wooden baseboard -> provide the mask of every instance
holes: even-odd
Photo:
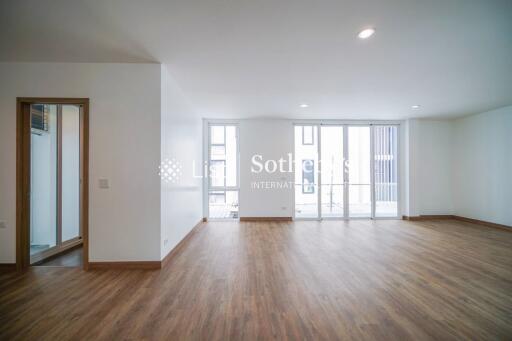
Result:
[[[120,262],[89,262],[89,270],[100,269],[135,269],[150,270],[154,270],[161,269],[161,261],[122,261]]]
[[[0,272],[7,272],[16,271],[16,263],[0,263]]]
[[[402,218],[403,220],[416,221],[436,220],[443,219],[451,219],[471,223],[499,229],[505,230],[512,233],[512,226],[504,225],[476,219],[470,218],[454,215],[431,215],[409,216],[405,216],[405,214]]]
[[[482,225],[494,228],[496,228],[508,231],[508,232],[512,232],[512,226],[511,226],[484,221],[476,219],[459,216],[453,215],[453,219],[466,222]]]
[[[240,221],[243,222],[270,222],[275,221],[279,222],[288,221],[292,221],[292,217],[240,217]]]
[[[169,253],[165,256],[161,262],[162,263],[162,267],[164,267],[171,262],[171,261],[184,247],[192,237],[199,229],[206,220],[206,218],[202,218],[189,232]]]
[[[430,215],[410,216],[405,216],[405,214],[402,218],[403,220],[416,221],[420,221],[438,219],[436,220],[443,219],[454,219],[454,216],[452,215]]]

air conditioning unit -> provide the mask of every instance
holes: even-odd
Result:
[[[31,131],[36,134],[41,135],[48,132],[48,119],[49,115],[48,111],[48,106],[43,104],[32,104],[31,107]]]

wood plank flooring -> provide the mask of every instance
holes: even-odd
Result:
[[[50,258],[39,263],[35,266],[52,266],[75,267],[82,267],[83,261],[83,247],[79,246],[67,251],[63,253]]]
[[[500,340],[512,339],[512,233],[453,220],[412,222],[387,220],[380,221],[262,222],[213,222],[202,225],[185,246],[162,270],[97,270],[86,272],[76,268],[36,267],[21,275],[0,274],[0,340],[109,340],[132,339],[163,340],[264,340],[273,339],[318,340],[360,339],[373,340],[453,340],[457,339]]]

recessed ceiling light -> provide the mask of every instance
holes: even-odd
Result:
[[[370,37],[375,33],[375,29],[373,28],[368,28],[363,30],[358,33],[358,37],[361,39],[366,39]]]
[[[421,108],[421,106],[419,105],[413,105],[410,107],[414,110],[417,110]]]
[[[306,108],[310,106],[309,105],[304,103],[302,104],[300,104],[301,109],[302,108]]]

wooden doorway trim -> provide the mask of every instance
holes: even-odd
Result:
[[[88,227],[89,185],[89,98],[33,98],[17,97],[16,161],[16,268],[20,271],[27,269],[30,265],[29,234],[30,230],[30,148],[31,136],[30,105],[35,103],[42,104],[73,104],[82,106],[81,125],[80,137],[82,141],[81,146],[80,170],[82,175],[82,182],[81,187],[82,191],[81,212],[81,222],[83,246],[83,269],[88,271],[89,265],[89,231]]]

